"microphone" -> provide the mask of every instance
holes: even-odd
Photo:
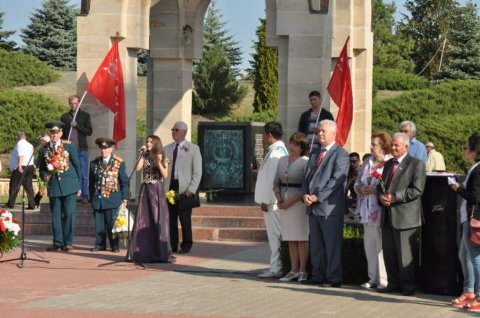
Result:
[[[137,150],[139,151],[137,152],[142,153],[146,151],[146,147],[144,144],[142,147]]]

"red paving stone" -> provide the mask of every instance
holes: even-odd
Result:
[[[192,313],[170,314],[143,314],[128,312],[117,312],[107,310],[97,311],[68,310],[30,309],[23,307],[31,302],[42,300],[55,296],[73,294],[85,289],[115,283],[121,281],[129,281],[147,277],[151,275],[196,265],[208,260],[219,258],[242,251],[247,246],[255,246],[255,243],[233,243],[203,242],[195,243],[191,254],[185,255],[177,254],[177,262],[173,264],[146,264],[147,269],[142,269],[129,262],[125,262],[126,249],[121,249],[120,254],[114,254],[108,251],[93,253],[89,251],[93,244],[95,238],[87,237],[79,237],[75,245],[75,250],[69,253],[63,252],[45,252],[48,243],[32,243],[33,247],[26,248],[27,258],[24,262],[24,268],[18,268],[19,260],[0,263],[2,282],[0,286],[0,304],[3,308],[0,312],[0,317],[16,318],[21,317],[137,317],[186,317],[199,318],[207,316],[197,316]],[[21,249],[16,250],[2,257],[1,261],[20,257]],[[35,262],[31,259],[43,259],[50,261],[50,263]],[[119,263],[98,266],[114,261]]]

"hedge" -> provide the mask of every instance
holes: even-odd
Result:
[[[480,81],[459,81],[443,82],[425,89],[406,92],[396,97],[380,101],[374,100],[372,118],[372,133],[379,130],[384,130],[394,133],[399,131],[399,123],[405,120],[412,120],[417,125],[417,139],[423,142],[431,141],[436,145],[436,150],[443,154],[448,169],[457,172],[464,172],[469,165],[463,158],[463,145],[469,136],[480,131],[480,109],[479,105],[480,95]]]
[[[408,90],[419,89],[424,88],[428,86],[428,80],[421,76],[417,76],[411,73],[407,73],[401,70],[397,69],[393,69],[378,67],[374,67],[373,76],[373,81],[374,91],[383,90],[401,91]]]
[[[39,60],[35,57],[16,51],[8,51],[0,49],[0,89],[4,89],[17,86],[32,85],[43,85],[54,81],[60,78],[59,74],[55,71],[49,68],[50,67],[46,63]]]

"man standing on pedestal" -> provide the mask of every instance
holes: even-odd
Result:
[[[280,217],[276,199],[273,189],[273,182],[276,174],[278,162],[281,157],[288,155],[288,152],[282,140],[283,133],[283,129],[280,123],[276,122],[271,122],[264,125],[263,144],[270,148],[264,159],[258,171],[257,179],[255,187],[255,202],[261,205],[267,230],[267,234],[271,252],[270,261],[270,269],[257,276],[264,278],[276,278],[282,276],[282,264],[280,258],[281,230],[280,225]]]
[[[165,147],[165,154],[170,162],[168,175],[165,187],[167,189],[174,190],[178,197],[185,196],[189,198],[195,196],[201,180],[202,172],[202,159],[199,148],[197,145],[191,143],[185,139],[188,129],[187,123],[181,121],[176,122],[171,130],[174,142]],[[172,252],[177,252],[179,243],[178,230],[178,219],[180,219],[182,234],[182,241],[179,252],[181,254],[190,253],[193,243],[191,217],[192,209],[187,209],[181,210],[179,204],[173,204],[168,203],[169,212],[170,234],[170,240]]]
[[[40,176],[44,181],[48,182],[48,192],[50,209],[52,214],[53,242],[52,246],[48,247],[46,251],[57,251],[61,249],[67,252],[73,250],[73,243],[76,209],[76,201],[77,195],[80,195],[79,187],[80,173],[80,167],[77,149],[67,141],[62,141],[62,129],[64,125],[62,122],[50,122],[45,125],[47,129],[51,141],[40,150],[39,170]]]
[[[64,123],[64,133],[61,139],[70,140],[73,145],[77,148],[80,160],[81,178],[81,192],[82,190],[81,198],[83,203],[88,203],[88,151],[87,136],[91,136],[93,131],[89,113],[86,112],[81,109],[76,110],[79,106],[79,96],[75,95],[69,97],[69,101],[70,111],[62,115],[60,121]],[[75,112],[77,112],[75,119],[74,120]]]

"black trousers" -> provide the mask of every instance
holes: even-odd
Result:
[[[18,168],[13,171],[12,172],[9,184],[9,199],[6,205],[10,208],[13,208],[21,185],[23,185],[25,191],[28,199],[28,208],[34,209],[35,205],[34,194],[32,181],[34,172],[34,168],[33,164],[28,166],[23,166],[24,174],[24,178],[22,183],[22,173],[18,169]]]
[[[172,251],[175,252],[178,250],[179,241],[178,232],[178,219],[180,219],[181,228],[182,234],[182,241],[180,245],[180,249],[189,251],[192,247],[193,243],[192,231],[192,227],[191,220],[192,210],[178,210],[178,204],[171,205],[173,204],[168,203],[169,214],[170,236],[170,240]],[[170,186],[169,190],[174,190],[178,194],[178,180],[171,180]]]

